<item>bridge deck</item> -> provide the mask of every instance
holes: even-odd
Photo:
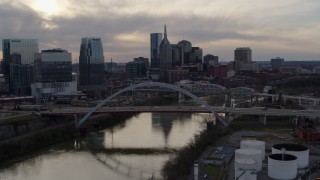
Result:
[[[136,112],[148,112],[171,113],[211,113],[203,107],[199,106],[133,106],[131,107],[103,107],[94,112],[94,114],[111,113]],[[271,109],[265,110],[262,108],[254,107],[256,108],[233,108],[213,107],[213,110],[219,113],[226,113],[238,115],[244,114],[249,115],[254,115],[277,116],[320,116],[320,110],[303,110],[281,109]],[[55,109],[52,111],[41,111],[40,114],[43,115],[84,115],[89,112],[92,108],[84,108],[74,107],[72,108],[59,109]]]

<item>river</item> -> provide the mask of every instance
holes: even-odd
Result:
[[[102,131],[98,133],[90,134],[87,138],[67,140],[66,141],[32,154],[22,158],[16,159],[11,162],[2,163],[0,167],[0,180],[98,180],[105,179],[116,180],[139,179],[147,179],[154,177],[157,179],[161,179],[160,171],[164,162],[171,156],[173,151],[182,147],[188,143],[196,133],[198,133],[203,127],[201,114],[151,113],[141,113],[129,119],[122,124]]]

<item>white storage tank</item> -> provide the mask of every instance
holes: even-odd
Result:
[[[270,154],[268,158],[268,176],[275,179],[280,179],[284,180],[295,179],[297,175],[297,157],[293,155],[287,154]]]
[[[257,165],[257,171],[261,171],[262,167],[262,152],[260,150],[254,149],[237,149],[235,152],[235,161],[239,159],[252,159],[256,161]]]
[[[256,149],[261,151],[262,153],[262,160],[266,159],[265,158],[265,143],[264,141],[252,140],[243,140],[242,142],[241,140],[240,147],[242,149]]]
[[[283,149],[284,148],[286,152],[284,153],[293,155],[297,157],[298,164],[298,168],[304,168],[308,166],[309,162],[309,150],[307,146],[296,144],[283,143],[279,144],[276,144],[272,146],[272,154],[282,153],[281,149]]]
[[[256,175],[257,169],[257,164],[255,160],[251,159],[239,159],[235,160],[235,179],[240,180],[256,180],[257,178],[257,173]]]

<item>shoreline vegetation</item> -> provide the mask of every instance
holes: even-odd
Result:
[[[179,150],[165,162],[161,171],[161,175],[162,175],[164,179],[169,179],[167,180],[176,179],[187,179],[190,174],[190,169],[194,163],[208,146],[215,144],[218,138],[229,133],[230,132],[226,129],[218,127],[214,127],[210,128],[206,128],[199,133],[194,136],[192,140],[185,146]]]
[[[207,127],[197,134],[194,137],[187,145],[180,149],[167,160],[163,166],[161,173],[164,179],[168,180],[179,179],[187,179],[190,177],[191,167],[193,167],[194,162],[197,161],[201,154],[204,152],[207,147],[217,145],[221,141],[225,141],[225,143],[228,143],[228,137],[235,132],[243,130],[256,131],[260,131],[284,133],[290,133],[293,127],[292,125],[282,123],[278,124],[272,124],[264,126],[259,126],[259,122],[256,121],[258,120],[252,121],[257,118],[253,116],[239,116],[233,120],[233,121],[228,127],[214,126],[211,128]],[[273,121],[279,121],[279,118],[275,117]],[[270,136],[266,137],[262,136],[258,138],[270,138]]]
[[[29,115],[27,119],[22,116],[21,119],[16,119],[10,122],[3,124],[1,125],[12,130],[13,131],[9,133],[13,136],[8,138],[3,138],[0,142],[0,161],[9,161],[12,159],[44,148],[80,135],[79,130],[75,126],[74,119],[69,117],[65,118],[58,117],[54,118],[35,117],[31,118]],[[135,115],[134,113],[123,113],[121,114],[106,114],[97,116],[93,116],[91,122],[85,130],[86,133],[96,130],[104,129],[123,124],[125,120]]]

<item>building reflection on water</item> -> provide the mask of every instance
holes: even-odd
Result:
[[[173,124],[176,122],[183,124],[188,121],[191,121],[192,119],[192,114],[188,113],[153,113],[151,114],[152,120],[152,129],[157,131],[161,131],[163,134],[165,142],[165,147],[167,147],[168,143],[168,138],[172,129]]]

